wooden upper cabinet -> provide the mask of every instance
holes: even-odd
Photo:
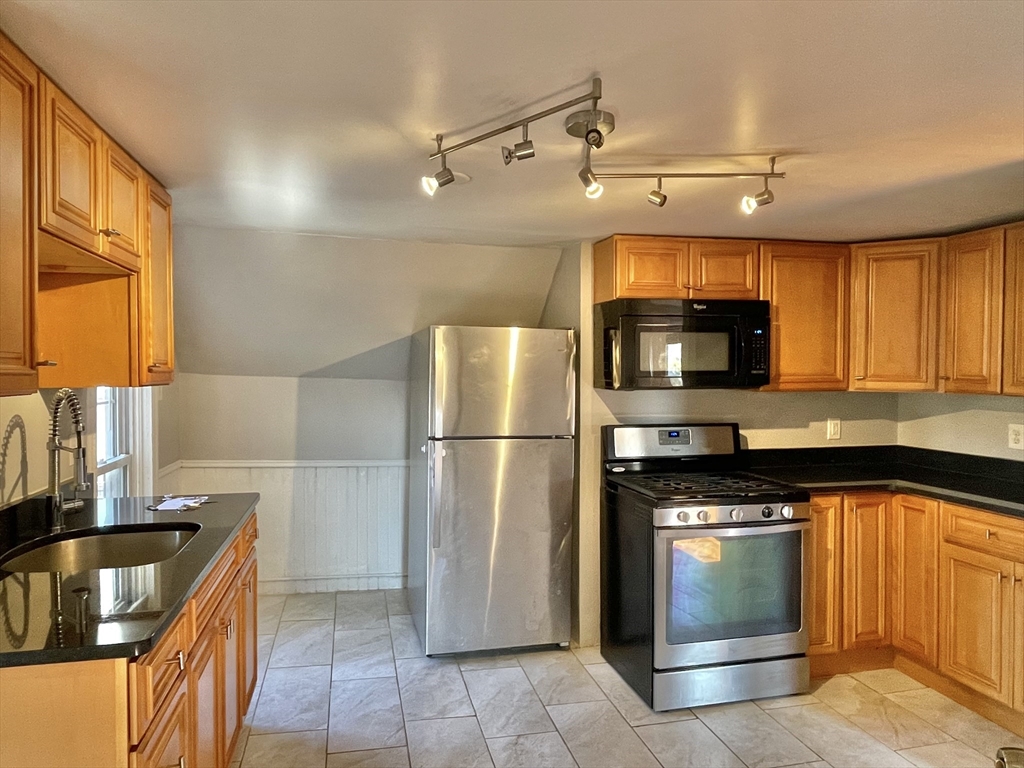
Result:
[[[853,246],[851,256],[851,321],[850,334],[852,389],[892,391],[935,391],[937,384],[937,322],[939,263],[943,240],[933,239],[859,245]]]
[[[834,653],[840,651],[840,609],[839,600],[841,537],[842,495],[812,496],[810,509],[811,521],[810,548],[807,557],[807,586],[806,590],[808,603],[806,613],[808,626],[809,654],[819,654]]]
[[[886,593],[886,531],[890,493],[856,493],[844,495],[843,518],[843,649],[885,646],[889,639],[887,616]]]
[[[944,359],[942,380],[946,392],[999,394],[1001,386],[1001,355],[1003,336],[1004,228],[995,228],[948,238],[944,256]]]
[[[694,240],[689,245],[689,276],[687,284],[690,298],[705,299],[727,298],[732,299],[758,299],[758,278],[759,250],[757,242],[741,240]]]
[[[40,228],[94,254],[101,254],[104,244],[100,230],[103,225],[102,162],[104,135],[97,125],[45,76],[40,76],[41,91],[40,96],[41,127],[40,156]]]
[[[933,666],[938,665],[938,573],[939,503],[934,500],[900,494],[893,498],[890,518],[889,561],[889,590],[893,646]]]
[[[146,197],[146,221],[139,293],[140,347],[139,384],[170,384],[174,375],[173,302],[173,276],[171,198],[155,180],[148,178]]]
[[[37,272],[36,249],[37,117],[38,112],[37,97],[38,69],[6,37],[0,34],[0,395],[27,394],[36,390],[38,385],[36,369],[35,301]]]
[[[1014,639],[1013,582],[1016,564],[1000,557],[944,542],[940,549],[940,615],[939,670],[950,677],[1007,705],[1012,705],[1013,697]]]
[[[760,297],[771,302],[772,321],[771,336],[771,390],[845,390],[848,386],[847,345],[850,248],[844,245],[798,243],[766,243],[760,246]]]
[[[1006,228],[1005,245],[1004,318],[1004,331],[1002,377],[1002,393],[1010,395],[1024,395],[1024,222]]]
[[[144,239],[145,223],[146,182],[143,171],[133,159],[112,141],[104,139],[104,169],[106,182],[104,186],[103,255],[108,258],[134,271],[139,269]]]
[[[594,244],[594,302],[598,303],[618,298],[680,299],[758,298],[758,272],[759,254],[757,242],[738,240],[698,240],[669,237],[616,235]]]
[[[594,244],[594,302],[598,303],[618,298],[686,298],[689,292],[686,286],[689,252],[688,241],[676,238],[614,236]]]

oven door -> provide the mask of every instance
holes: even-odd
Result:
[[[724,315],[669,317],[623,317],[621,333],[622,383],[625,388],[737,387],[744,377],[744,341],[739,317]]]
[[[810,522],[740,526],[715,529],[654,529],[654,667],[658,670],[805,654],[808,643],[804,619],[805,592],[804,573]]]

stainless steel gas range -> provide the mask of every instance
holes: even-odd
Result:
[[[809,689],[809,666],[806,655],[804,563],[809,539],[809,491],[741,471],[738,424],[681,424],[677,425],[611,426],[603,428],[604,486],[602,501],[602,655],[653,709],[657,711],[804,692]]]

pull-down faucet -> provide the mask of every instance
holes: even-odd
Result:
[[[78,493],[89,490],[86,471],[86,456],[83,442],[84,424],[80,402],[75,392],[67,388],[62,388],[55,395],[50,406],[51,416],[49,439],[47,443],[48,455],[48,477],[47,510],[48,523],[55,534],[64,530],[64,512],[84,508],[84,501],[78,497]],[[62,498],[60,475],[60,454],[61,450],[73,453],[75,457],[75,498],[66,502]],[[69,408],[76,434],[76,447],[72,449],[62,445],[59,434],[59,418],[61,410],[65,405]]]

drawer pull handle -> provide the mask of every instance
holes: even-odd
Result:
[[[1013,585],[1014,584],[1021,583],[1024,579],[1024,578],[1020,577],[1014,576],[1012,580]]]
[[[58,365],[58,361],[46,359],[35,362],[37,367],[55,367]]]
[[[991,529],[986,529],[985,534],[986,541],[992,538],[992,533]]]
[[[863,376],[855,376],[854,379],[860,381],[858,380],[863,380],[867,377]]]
[[[186,768],[186,762],[184,754],[183,756],[179,756],[178,763],[178,767],[181,768]]]
[[[100,233],[108,237],[122,236],[122,234],[119,230],[112,228],[105,228],[100,230]]]
[[[687,289],[699,291],[701,291],[705,289],[701,286],[697,286],[686,284],[682,286]]]
[[[1000,570],[997,575],[997,583],[1000,584],[1002,583],[1004,576],[1004,575]]]
[[[222,627],[222,631],[225,636],[229,641],[231,639],[234,633],[234,621],[235,620],[231,619]]]
[[[174,658],[171,659],[164,662],[166,664],[176,664],[182,672],[185,668],[185,654],[183,650],[179,650]]]

